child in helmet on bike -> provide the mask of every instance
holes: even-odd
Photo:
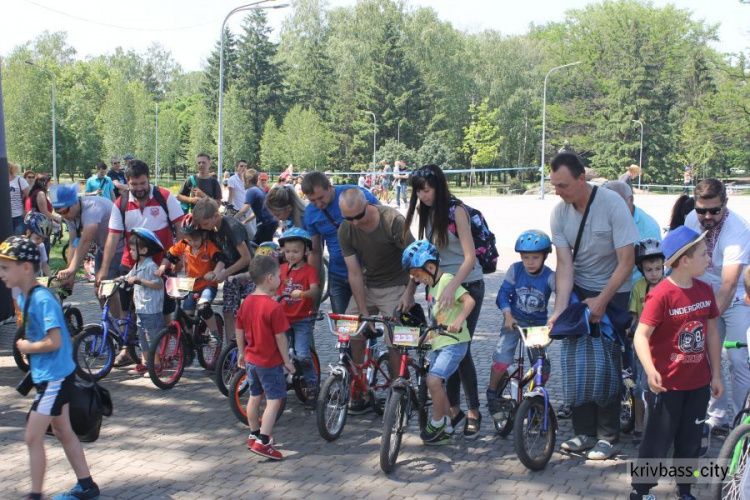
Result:
[[[487,396],[490,415],[494,415],[501,410],[498,398],[498,389],[510,366],[514,361],[515,352],[521,337],[516,327],[546,326],[548,318],[548,303],[551,295],[555,290],[555,273],[544,264],[552,249],[552,244],[548,235],[541,230],[529,230],[523,232],[515,242],[515,251],[521,255],[521,261],[512,264],[508,270],[497,296],[496,303],[504,315],[504,325],[493,360]],[[543,370],[545,376],[549,376],[550,368],[549,361],[545,360]],[[538,352],[530,352],[530,358],[536,359]]]
[[[294,335],[294,351],[300,362],[307,387],[307,398],[304,407],[309,410],[314,410],[316,405],[318,381],[310,353],[310,345],[313,327],[313,323],[310,314],[313,308],[313,302],[320,290],[317,270],[306,262],[307,251],[312,249],[312,241],[308,232],[302,228],[293,227],[285,231],[279,240],[279,244],[282,250],[286,261],[280,267],[281,283],[277,291],[277,295],[291,295],[282,304],[285,315],[290,325],[290,331],[287,339],[291,341],[291,331]]]
[[[427,288],[428,301],[433,317],[439,325],[446,325],[448,334],[438,335],[430,340],[432,351],[429,371],[426,382],[433,404],[433,417],[420,435],[425,445],[442,445],[451,443],[454,432],[450,416],[450,405],[445,386],[447,381],[456,371],[461,361],[467,353],[471,338],[467,326],[466,320],[476,304],[465,288],[459,286],[455,293],[455,299],[449,310],[438,306],[437,299],[455,276],[440,270],[439,264],[440,260],[438,249],[427,240],[419,240],[410,244],[402,253],[402,266],[409,270],[411,279]]]
[[[134,287],[134,301],[137,318],[138,333],[141,352],[141,361],[129,373],[148,377],[147,355],[149,349],[150,338],[164,328],[163,304],[164,298],[164,282],[157,277],[159,269],[151,256],[164,251],[163,246],[158,237],[153,231],[143,228],[134,228],[131,233],[128,244],[131,255],[136,256],[136,263],[127,275],[121,278],[129,285]]]
[[[633,317],[633,333],[636,328],[642,312],[647,294],[664,279],[664,254],[661,247],[661,242],[653,238],[647,238],[638,242],[635,247],[635,261],[637,269],[644,277],[640,279],[634,284],[628,309]],[[642,434],[645,411],[645,407],[642,399],[643,391],[648,389],[645,374],[642,366],[637,356],[633,356],[632,335],[628,340],[623,359],[623,366],[626,370],[630,368],[634,385],[635,415],[635,425],[633,433],[634,444],[639,444]]]
[[[197,312],[204,321],[211,333],[217,335],[217,325],[211,305],[218,291],[217,275],[225,268],[226,258],[219,248],[208,238],[206,232],[198,227],[194,222],[192,213],[183,218],[181,225],[184,238],[169,248],[165,255],[165,260],[159,268],[159,275],[163,276],[169,267],[175,268],[180,262],[184,262],[185,275],[189,278],[201,278],[195,282],[193,289],[194,294],[201,294],[196,301],[193,293],[189,293],[183,304],[184,311],[190,314]]]
[[[48,262],[49,261],[44,242],[50,237],[52,230],[52,223],[50,219],[40,212],[31,211],[26,214],[24,221],[27,228],[27,237],[35,244],[39,247],[41,259],[39,276],[51,276],[51,271]]]

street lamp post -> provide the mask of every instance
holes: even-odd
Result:
[[[275,9],[287,7],[288,4],[275,5],[271,6],[261,6],[259,5],[274,0],[260,0],[255,2],[237,7],[231,10],[222,21],[220,40],[219,96],[218,123],[218,173],[217,178],[221,179],[222,175],[223,157],[223,98],[224,76],[224,46],[225,30],[226,24],[230,17],[238,12],[247,11],[258,10]]]
[[[373,174],[377,170],[376,161],[376,145],[377,127],[376,116],[373,112],[365,110],[364,112],[372,115],[374,123],[373,136]]]
[[[156,181],[157,186],[160,180],[160,170],[158,160],[158,125],[159,107],[158,102],[154,104],[156,109],[155,124],[155,163]]]
[[[643,123],[639,120],[631,120],[631,121],[640,125],[640,143],[639,162],[639,166],[642,170],[642,164],[643,142]],[[639,172],[638,187],[640,190],[641,188],[641,175]]]
[[[31,61],[27,60],[26,64],[33,66],[45,73],[49,77],[52,88],[52,154],[53,174],[53,178],[57,183],[57,173],[56,150],[56,88],[53,74],[48,70],[38,65]]]
[[[545,138],[546,116],[546,92],[548,76],[555,71],[568,67],[577,65],[583,63],[580,61],[575,62],[552,68],[545,76],[543,90],[543,111],[542,134],[541,159],[540,168],[540,199],[544,199],[545,192],[544,191],[544,178],[545,156]]]

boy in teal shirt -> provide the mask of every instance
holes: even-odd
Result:
[[[446,325],[448,334],[433,337],[430,342],[433,351],[430,358],[430,367],[426,382],[433,404],[433,417],[421,434],[421,438],[426,445],[441,445],[451,443],[454,432],[449,415],[450,405],[445,388],[446,382],[457,369],[467,350],[471,339],[467,326],[466,319],[475,306],[475,302],[464,287],[459,287],[455,293],[455,300],[449,309],[439,307],[436,300],[453,278],[451,274],[442,272],[439,267],[439,252],[428,240],[419,240],[409,245],[404,251],[402,258],[403,267],[408,268],[411,277],[414,281],[425,285],[428,290],[428,300],[433,316],[439,325]]]

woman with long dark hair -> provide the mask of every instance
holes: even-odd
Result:
[[[695,208],[695,199],[691,196],[683,193],[676,201],[673,207],[670,219],[670,222],[668,230],[671,231],[680,226],[684,225],[685,219],[690,212]]]
[[[469,334],[473,337],[484,297],[485,287],[481,266],[476,259],[468,211],[462,202],[452,195],[443,172],[437,165],[426,165],[412,173],[411,182],[412,192],[405,221],[405,231],[409,231],[416,213],[418,224],[418,239],[428,239],[437,247],[440,255],[440,269],[455,276],[437,300],[438,304],[444,307],[452,304],[458,287],[463,286],[475,301],[476,305],[467,319]],[[457,371],[447,382],[447,391],[450,402],[452,423],[454,428],[465,419],[464,438],[477,439],[481,420],[476,369],[469,349]],[[460,408],[460,389],[463,385],[468,409],[467,417]]]
[[[52,181],[51,175],[43,173],[38,173],[25,201],[25,208],[26,212],[33,211],[39,212],[59,224],[63,223],[62,217],[53,212],[53,208],[48,194]],[[44,244],[48,254],[50,250],[50,237],[45,240]]]

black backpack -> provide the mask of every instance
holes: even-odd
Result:
[[[448,229],[458,238],[457,229],[455,223],[455,211],[457,206],[461,205],[465,207],[468,213],[473,241],[474,242],[476,258],[482,269],[483,274],[489,274],[494,273],[497,269],[497,261],[499,254],[496,245],[496,238],[489,228],[487,222],[482,213],[478,210],[462,203],[458,200],[451,200],[451,205],[449,211],[449,222]]]
[[[176,238],[176,229],[172,221],[169,216],[169,211],[167,205],[167,203],[160,190],[157,186],[152,186],[152,193],[154,198],[164,211],[166,215],[168,224],[171,230],[173,237]],[[125,219],[125,215],[129,199],[128,192],[125,192],[120,198],[119,208],[123,223],[123,228],[126,229]],[[123,230],[123,235],[125,235],[126,230]]]

